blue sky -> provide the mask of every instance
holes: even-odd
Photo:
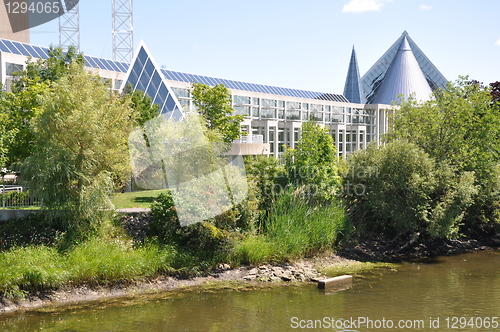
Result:
[[[455,80],[460,75],[467,75],[485,83],[500,80],[500,30],[497,23],[500,10],[500,0],[461,1],[451,0],[313,0],[306,1],[288,0],[191,0],[177,1],[135,0],[134,5],[134,36],[135,46],[143,39],[158,63],[172,70],[243,81],[325,92],[342,93],[352,46],[356,48],[361,74],[365,73],[405,30],[448,80]],[[86,54],[108,58],[112,58],[111,1],[81,0],[80,5],[81,49]],[[58,43],[58,24],[56,20],[32,29],[31,43],[43,46]]]

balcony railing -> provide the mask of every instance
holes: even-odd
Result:
[[[243,144],[252,143],[258,143],[262,144],[264,142],[263,137],[263,135],[244,135],[246,136],[241,136],[240,139],[235,140],[232,142],[237,143],[245,143]]]

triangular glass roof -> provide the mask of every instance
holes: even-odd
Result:
[[[365,100],[363,92],[361,88],[361,82],[357,59],[356,54],[354,47],[353,47],[347,76],[343,95],[352,103],[365,104],[366,100]]]
[[[372,103],[374,97],[376,92],[380,86],[404,39],[406,39],[430,87],[434,90],[438,88],[444,88],[448,81],[427,57],[409,36],[405,30],[401,36],[368,71],[361,79],[362,89],[368,103]]]
[[[181,106],[177,98],[166,80],[164,75],[155,62],[144,43],[142,41],[128,71],[126,81],[123,83],[122,90],[126,85],[131,84],[134,91],[141,90],[152,99],[153,104],[158,104],[160,108],[160,114],[164,115],[168,118],[180,119],[183,115]]]

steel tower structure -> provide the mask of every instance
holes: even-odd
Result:
[[[80,49],[80,31],[79,8],[79,1],[75,0],[64,0],[65,14],[60,16],[59,17],[59,44],[61,48],[66,49],[70,46],[75,46],[78,52]]]
[[[112,32],[113,36],[113,60],[118,61],[122,61],[127,63],[131,63],[133,55],[133,0],[112,0],[112,16],[113,28]]]

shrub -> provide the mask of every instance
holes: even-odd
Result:
[[[429,155],[412,143],[401,141],[394,141],[384,146],[378,147],[371,145],[365,150],[355,152],[348,159],[348,171],[344,177],[344,195],[351,217],[359,235],[370,233],[376,233],[392,237],[404,234],[426,231],[434,236],[443,237],[457,236],[459,227],[478,190],[474,183],[474,173],[466,172],[457,175],[454,168],[444,162],[437,164]]]
[[[229,240],[227,235],[210,221],[205,221],[193,224],[183,227],[181,226],[177,217],[175,205],[170,193],[161,193],[155,200],[151,207],[151,211],[153,220],[148,231],[149,236],[156,236],[162,243],[175,246],[199,256],[209,259],[222,254],[227,254],[229,247]]]

